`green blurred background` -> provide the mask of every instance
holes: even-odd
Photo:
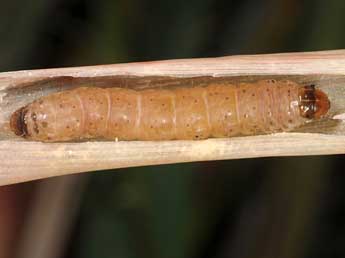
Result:
[[[343,156],[248,159],[145,167],[97,172],[87,175],[77,175],[87,181],[79,204],[76,219],[72,225],[63,257],[79,258],[114,257],[134,258],[233,257],[263,257],[268,258],[287,257],[345,257],[345,177],[343,169],[345,164]],[[261,0],[173,0],[101,0],[97,1],[77,0],[13,0],[2,1],[0,11],[0,67],[1,71],[167,59],[218,56],[226,55],[319,50],[345,48],[345,34],[343,30],[345,23],[345,0]]]

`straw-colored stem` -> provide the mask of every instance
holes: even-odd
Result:
[[[97,170],[182,162],[278,156],[324,155],[328,154],[345,153],[345,131],[342,125],[333,134],[330,130],[327,134],[305,133],[283,133],[271,135],[240,137],[225,139],[211,139],[199,141],[173,141],[151,142],[138,141],[106,142],[98,141],[79,143],[43,143],[20,140],[12,135],[8,127],[8,118],[14,110],[40,96],[53,92],[85,84],[101,86],[111,84],[120,87],[142,88],[199,83],[206,83],[213,80],[225,80],[243,78],[250,80],[260,77],[296,78],[299,82],[311,81],[321,85],[329,95],[332,103],[335,103],[333,113],[339,113],[345,106],[345,99],[337,97],[344,93],[345,70],[345,50],[332,51],[267,55],[237,56],[218,58],[179,60],[84,67],[8,72],[0,74],[0,135],[2,139],[0,143],[0,185],[8,184],[49,177]]]

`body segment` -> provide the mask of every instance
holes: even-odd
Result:
[[[11,128],[17,134],[29,139],[47,142],[62,141],[77,141],[83,139],[129,140],[164,140],[187,139],[203,139],[213,137],[229,137],[241,135],[248,135],[265,134],[282,131],[290,131],[300,126],[311,119],[318,119],[327,113],[330,104],[326,95],[312,86],[302,86],[290,81],[265,80],[254,83],[226,84],[214,84],[204,87],[165,89],[136,90],[116,88],[91,88],[83,87],[46,96],[41,98],[14,112],[11,118]]]

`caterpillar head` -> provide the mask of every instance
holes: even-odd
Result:
[[[305,118],[310,119],[318,119],[323,117],[326,115],[330,108],[330,102],[328,96],[322,91],[318,89],[317,88],[316,90],[314,85],[307,85],[309,86],[302,87],[299,91],[299,95],[300,101],[299,105],[300,109],[300,115]]]

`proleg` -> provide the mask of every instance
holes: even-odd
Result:
[[[81,141],[91,139],[114,140],[197,140],[215,137],[230,137],[244,135],[266,134],[285,131],[292,131],[306,123],[326,117],[330,107],[330,103],[327,94],[311,85],[303,86],[291,81],[264,80],[253,83],[227,84],[211,84],[205,87],[162,89],[136,90],[117,88],[93,88],[83,87],[52,94],[38,99],[14,112],[10,119],[11,130],[17,135],[29,140],[47,142]]]

